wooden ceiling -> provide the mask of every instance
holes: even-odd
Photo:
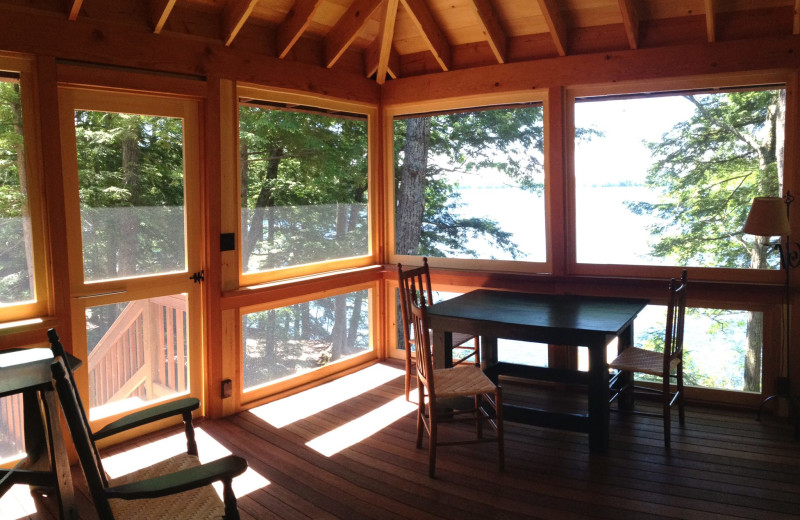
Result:
[[[51,16],[61,16],[75,24],[94,24],[113,31],[113,26],[214,41],[234,49],[240,48],[277,58],[350,71],[374,78],[381,84],[395,78],[488,65],[570,55],[658,47],[690,43],[729,41],[800,33],[800,0],[112,0],[0,0],[2,8],[41,12]]]

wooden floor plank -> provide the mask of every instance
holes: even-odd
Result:
[[[270,482],[238,498],[242,519],[445,519],[476,520],[496,518],[566,520],[579,519],[796,519],[800,510],[800,444],[794,440],[792,426],[769,414],[757,422],[754,412],[689,404],[684,427],[680,427],[674,415],[672,449],[664,449],[661,418],[612,413],[610,449],[605,454],[590,453],[586,435],[510,423],[506,425],[506,470],[498,471],[495,444],[440,447],[435,480],[427,477],[427,438],[422,449],[415,448],[415,412],[401,414],[366,438],[353,442],[326,456],[306,443],[387,407],[403,392],[401,376],[394,380],[281,427],[275,427],[249,411],[218,421],[199,421],[198,427],[215,442],[247,459],[252,470]],[[585,395],[503,381],[506,400],[577,409],[585,405]],[[1,518],[54,519],[58,514],[51,497],[36,497],[36,511],[24,511],[22,505],[31,503],[29,492],[17,489],[2,499],[15,509],[0,513]],[[177,426],[103,451],[104,458],[181,432]],[[95,519],[80,469],[73,469],[81,518]],[[470,427],[448,425],[443,435],[472,435]],[[637,409],[653,408],[650,403],[637,403]]]

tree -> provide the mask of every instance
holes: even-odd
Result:
[[[775,263],[764,238],[744,236],[741,231],[753,198],[757,196],[780,196],[783,183],[783,138],[785,89],[689,95],[683,97],[696,108],[691,118],[676,125],[659,141],[648,144],[655,160],[645,181],[649,188],[662,192],[661,200],[656,203],[636,202],[628,206],[637,214],[647,213],[657,217],[658,223],[651,228],[651,236],[658,237],[652,248],[653,256],[675,259],[676,263],[712,266],[763,269]],[[763,318],[760,313],[750,313],[747,323],[747,344],[744,372],[744,391],[758,391],[760,387]]]
[[[542,156],[543,144],[542,107],[495,109],[402,119],[395,121],[396,223],[395,251],[399,254],[442,256],[457,252],[475,257],[479,254],[466,246],[468,236],[482,235],[490,239],[496,247],[516,257],[520,253],[511,233],[502,230],[492,219],[459,217],[460,198],[455,187],[445,174],[456,172],[476,175],[488,170],[500,172],[523,189],[541,193],[544,184],[537,180],[543,172]]]
[[[24,146],[22,111],[19,82],[12,81],[0,81],[0,303],[16,303],[34,298],[34,269],[31,224],[28,206],[27,183],[28,176]]]

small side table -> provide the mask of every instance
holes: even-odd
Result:
[[[61,429],[58,400],[53,386],[50,366],[53,361],[52,351],[48,348],[0,350],[0,397],[21,393],[23,397],[23,409],[26,458],[13,469],[0,469],[0,497],[12,486],[18,483],[32,486],[52,488],[57,494],[61,519],[78,518],[69,464]],[[69,355],[69,362],[73,369],[80,365],[80,360]]]

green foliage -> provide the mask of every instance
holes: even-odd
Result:
[[[689,120],[679,123],[657,142],[648,143],[654,161],[646,180],[647,186],[661,194],[659,202],[653,204],[644,202],[630,203],[629,207],[636,214],[653,214],[659,221],[651,228],[651,234],[658,238],[652,249],[653,256],[673,259],[677,265],[688,264],[719,267],[750,267],[752,248],[757,247],[751,239],[742,236],[741,229],[754,196],[781,196],[776,149],[776,112],[782,109],[779,90],[760,90],[756,91],[684,96],[687,102],[695,104],[695,113]]]
[[[534,193],[542,193],[544,133],[542,107],[534,107],[493,109],[430,116],[429,146],[424,197],[424,212],[418,249],[416,254],[441,257],[454,255],[478,257],[479,253],[466,245],[470,238],[485,237],[494,248],[511,254],[516,259],[520,251],[511,233],[502,230],[497,222],[488,218],[459,217],[462,205],[457,185],[446,178],[452,173],[483,175],[488,171],[497,172],[505,176],[509,182]],[[399,119],[394,122],[394,139],[396,192],[406,188],[400,183],[407,133],[407,119]]]
[[[243,166],[242,171],[242,204],[243,268],[248,272],[365,254],[367,250],[367,223],[366,206],[368,185],[367,126],[365,120],[336,117],[323,114],[286,111],[243,105],[240,109],[240,142]]]

